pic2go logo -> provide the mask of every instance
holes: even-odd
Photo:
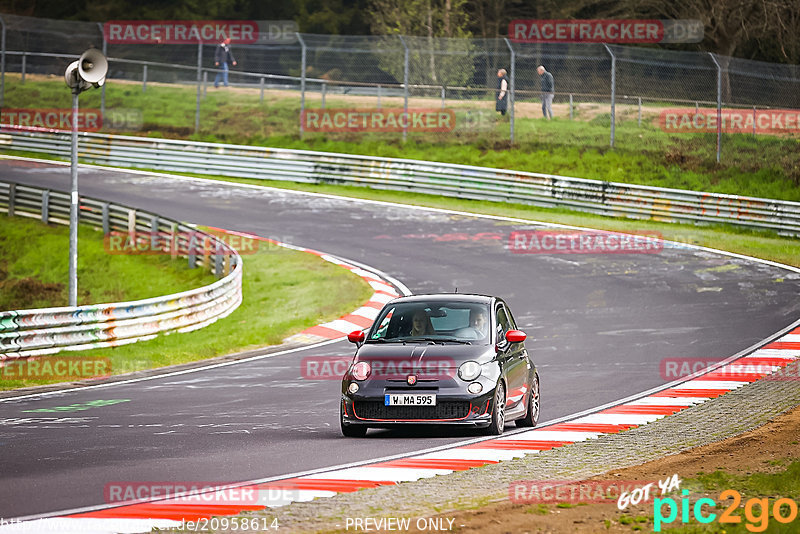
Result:
[[[690,512],[697,522],[704,524],[712,523],[718,518],[719,523],[730,524],[737,524],[742,523],[742,517],[733,513],[740,506],[742,499],[741,494],[736,490],[729,489],[722,492],[719,497],[721,501],[732,499],[731,503],[719,516],[707,508],[717,508],[717,504],[712,498],[700,498],[692,505],[688,497],[689,491],[685,489],[681,491],[684,497],[680,499],[680,505],[673,498],[655,498],[653,503],[654,511],[654,532],[661,532],[663,524],[672,524],[677,518],[679,511],[681,523],[687,524],[691,521]],[[770,509],[770,500],[766,498],[751,498],[744,504],[744,516],[746,529],[751,532],[762,532],[768,528],[770,511],[775,520],[784,525],[792,522],[798,517],[798,507],[796,502],[788,498],[782,498],[775,500]],[[665,506],[669,510],[665,516]]]

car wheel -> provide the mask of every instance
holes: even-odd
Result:
[[[490,425],[485,429],[485,433],[489,435],[500,435],[503,433],[505,422],[505,406],[506,402],[504,386],[502,382],[499,382],[496,388],[494,399],[494,405]]]
[[[340,404],[340,426],[343,436],[356,438],[357,437],[365,437],[368,427],[363,425],[347,425],[344,423],[342,409]]]
[[[527,413],[525,417],[516,421],[516,426],[521,427],[534,427],[538,422],[540,411],[540,393],[538,372],[536,373],[531,387],[531,391],[529,397]]]

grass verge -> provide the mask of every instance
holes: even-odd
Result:
[[[336,318],[356,308],[371,296],[372,290],[368,284],[348,271],[313,255],[263,244],[255,254],[243,256],[243,304],[226,318],[194,332],[163,335],[151,340],[114,348],[97,349],[66,353],[74,357],[110,358],[112,375],[191,362],[268,345],[280,344],[285,337],[322,322]],[[136,283],[151,289],[150,297],[192,288],[214,280],[213,276],[202,274],[200,269],[190,270],[181,262],[172,262],[165,258],[155,257],[156,266],[147,271],[133,271],[131,266],[121,276],[117,270],[95,270],[100,284],[124,284],[123,279],[134,278]],[[43,241],[36,242],[41,246],[24,245],[39,262],[29,259],[14,270],[38,277],[38,273],[53,268],[42,265],[51,260],[46,250],[62,250],[67,237],[50,236],[51,232],[66,232],[66,228],[51,228],[32,221],[19,221],[42,226]],[[101,235],[89,228],[82,228],[81,247],[95,248],[95,256],[88,252],[83,255],[84,261],[110,261],[102,249]],[[55,383],[59,380],[0,380],[0,390]],[[187,275],[182,286],[167,286],[162,272],[172,268],[177,278]],[[141,261],[138,256],[112,256],[128,262]],[[82,287],[91,288],[93,283],[88,278],[79,278]],[[13,225],[2,224],[0,230],[4,230]],[[121,292],[124,301],[130,294]],[[66,267],[61,279],[66,280]],[[135,298],[144,298],[134,291]],[[106,269],[116,269],[112,264]]]
[[[516,118],[516,144],[509,144],[507,119],[500,119],[484,100],[447,101],[457,115],[457,129],[443,133],[411,133],[404,144],[399,134],[363,133],[309,133],[301,140],[298,133],[299,95],[294,91],[268,90],[262,103],[257,89],[232,88],[208,91],[201,104],[201,129],[194,134],[195,86],[149,84],[145,93],[138,84],[110,79],[106,87],[106,110],[125,109],[141,110],[143,123],[129,134],[348,153],[467,164],[674,188],[800,201],[800,137],[735,134],[723,134],[721,163],[716,163],[716,134],[666,133],[655,122],[661,107],[646,107],[641,127],[631,107],[620,104],[617,115],[615,149],[609,149],[610,116],[600,104],[580,104],[573,121],[563,113],[552,121],[540,120],[536,105],[520,102]],[[70,107],[70,97],[61,80],[29,75],[24,85],[17,74],[7,75],[5,99],[7,108],[46,109]],[[330,94],[325,105],[329,108],[374,108],[374,99]],[[91,91],[81,96],[81,108],[100,108],[100,91]],[[438,107],[441,103],[428,99],[412,99],[410,107]],[[306,107],[319,107],[321,102],[315,93],[308,93]],[[386,99],[384,107],[402,107],[401,100]],[[467,119],[467,114],[477,112],[479,120]]]

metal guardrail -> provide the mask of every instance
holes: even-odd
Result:
[[[210,268],[221,278],[213,284],[180,293],[129,302],[0,312],[0,361],[6,359],[53,354],[63,350],[80,350],[121,345],[152,338],[161,333],[174,331],[185,332],[201,328],[232,313],[242,302],[242,262],[237,252],[216,237],[175,221],[147,212],[107,202],[80,197],[80,221],[101,228],[106,236],[120,235],[132,238],[130,243],[143,236],[148,239],[148,250],[159,250],[175,257],[185,254],[191,267],[202,266]],[[16,184],[0,182],[0,210],[8,214],[39,218],[46,223],[69,224],[70,194]],[[204,240],[205,250],[197,243]]]
[[[308,151],[84,133],[79,136],[79,157],[86,161],[107,165],[233,177],[364,186],[379,189],[408,191],[471,199],[522,203],[545,207],[560,207],[609,216],[648,219],[671,222],[718,223],[773,230],[786,235],[800,235],[800,202],[796,202],[645,186],[544,174],[443,163]],[[51,154],[67,158],[70,150],[70,134],[62,132],[31,132],[2,126],[2,142],[8,149]]]

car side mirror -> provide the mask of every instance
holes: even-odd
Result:
[[[364,343],[366,336],[364,332],[360,330],[355,331],[351,332],[347,335],[347,340],[358,345]]]
[[[511,343],[520,343],[525,341],[527,336],[523,331],[517,330],[509,330],[505,336],[506,340]]]

